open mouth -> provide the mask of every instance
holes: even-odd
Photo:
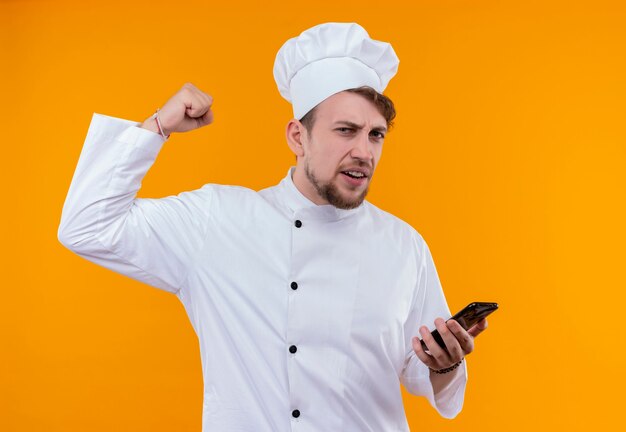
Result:
[[[354,179],[362,179],[367,177],[363,172],[355,171],[342,171],[342,174]]]

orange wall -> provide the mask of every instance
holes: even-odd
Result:
[[[200,431],[202,388],[197,340],[178,300],[173,296],[95,266],[65,250],[55,238],[62,206],[93,111],[141,122],[188,80],[214,96],[215,123],[205,129],[171,138],[145,180],[140,196],[158,197],[196,188],[207,182],[239,184],[258,189],[280,181],[293,159],[283,138],[291,107],[278,95],[271,73],[275,54],[284,40],[324,21],[357,21],[375,38],[391,42],[401,60],[399,72],[386,91],[398,107],[397,127],[389,136],[369,200],[414,225],[429,242],[452,310],[478,299],[501,304],[468,360],[470,378],[463,412],[453,421],[440,419],[424,400],[406,396],[407,413],[413,431],[550,431],[561,425],[571,431],[614,430],[622,421],[625,356],[622,312],[624,300],[625,188],[626,7],[623,1],[412,1],[391,3],[366,1],[264,2],[230,2],[228,7],[212,1],[0,1],[1,152],[3,277],[0,311],[0,431]]]

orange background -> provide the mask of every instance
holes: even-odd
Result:
[[[293,161],[283,135],[292,110],[277,92],[272,75],[274,56],[284,41],[311,26],[326,21],[357,21],[376,39],[391,42],[402,62],[386,92],[398,106],[397,126],[388,137],[369,201],[411,223],[429,241],[452,311],[473,300],[496,301],[502,306],[468,358],[469,380],[464,409],[455,420],[442,420],[423,398],[404,397],[412,431],[548,431],[560,427],[573,431],[618,429],[623,404],[625,355],[622,313],[624,301],[625,187],[626,7],[623,1],[378,1],[244,2],[183,1],[0,1],[2,191],[2,295],[0,305],[0,431],[200,431],[202,382],[197,341],[180,302],[173,296],[98,267],[63,249],[56,237],[62,207],[93,111],[141,122],[188,81],[214,96],[215,124],[201,130],[171,138],[144,182],[140,197],[161,197],[213,183],[237,184],[259,189],[279,182]]]

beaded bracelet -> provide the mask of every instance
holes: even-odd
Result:
[[[450,372],[458,367],[462,363],[463,359],[460,360],[460,361],[453,365],[447,368],[442,369],[438,370],[433,369],[429,367],[429,369],[433,372],[437,374],[444,374]]]
[[[159,109],[158,107],[153,117],[155,119],[157,126],[158,131],[162,138],[166,140],[170,137],[171,134],[165,135],[158,116]]]

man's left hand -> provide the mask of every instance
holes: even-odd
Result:
[[[430,331],[427,326],[420,327],[419,332],[428,349],[428,353],[423,349],[419,338],[415,336],[412,340],[413,348],[418,358],[431,369],[435,370],[439,370],[447,368],[457,363],[474,350],[474,339],[487,328],[487,323],[486,318],[484,318],[466,331],[457,321],[451,319],[446,322],[441,318],[435,319],[435,326],[442,338],[446,346],[446,349],[441,348],[432,336]]]

